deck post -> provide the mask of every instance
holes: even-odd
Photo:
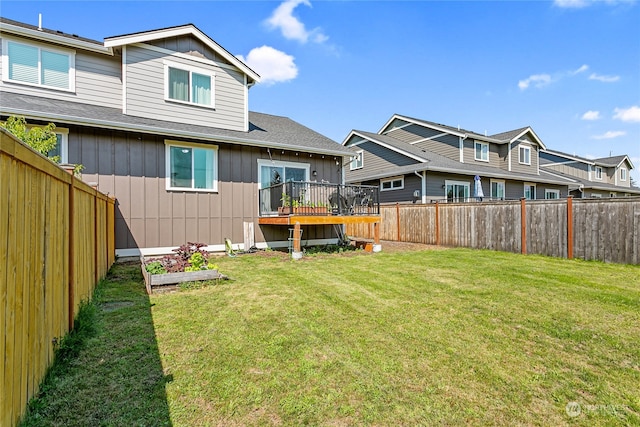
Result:
[[[302,258],[301,243],[301,227],[300,222],[296,222],[294,226],[293,237],[293,246],[292,257],[295,261]]]
[[[373,252],[380,252],[382,248],[381,249],[380,238],[380,222],[375,222],[374,224],[373,222],[374,234],[374,239]]]

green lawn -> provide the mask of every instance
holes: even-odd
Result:
[[[218,265],[232,280],[204,288],[146,297],[138,266],[115,265],[108,280],[100,286],[96,298],[98,331],[66,370],[50,380],[41,398],[32,403],[25,425],[135,425],[216,426],[275,425],[377,426],[416,425],[640,425],[640,267],[461,249],[370,254],[320,255],[293,262],[275,253],[220,258]]]

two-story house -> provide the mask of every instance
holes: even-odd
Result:
[[[640,195],[640,189],[631,186],[630,172],[635,167],[627,155],[622,155],[603,158],[589,159],[553,150],[546,149],[540,152],[540,164],[543,169],[560,176],[576,181],[569,186],[571,194],[577,198],[591,198],[635,196]]]
[[[320,134],[288,118],[248,111],[248,91],[260,78],[256,72],[191,24],[106,38],[101,42],[6,19],[0,18],[0,45],[2,60],[0,67],[0,121],[12,116],[24,116],[31,125],[56,124],[59,143],[57,151],[64,163],[81,164],[83,180],[96,183],[99,190],[116,197],[116,250],[121,255],[135,255],[142,249],[158,253],[191,241],[224,248],[225,237],[235,244],[243,242],[245,223],[254,223],[256,245],[287,245],[289,233],[286,227],[260,223],[259,190],[274,183],[294,180],[342,183],[344,158],[350,151]],[[332,241],[335,237],[330,224],[305,228],[304,235],[308,243]]]
[[[380,186],[380,202],[421,202],[440,201],[459,202],[472,200],[539,199],[567,197],[572,180],[549,172],[540,166],[539,153],[547,148],[530,126],[494,135],[485,135],[463,129],[401,115],[394,114],[377,133],[352,130],[343,142],[344,146],[350,148],[355,156],[346,173],[347,182]]]

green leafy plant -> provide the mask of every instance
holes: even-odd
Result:
[[[167,273],[167,271],[163,265],[161,261],[157,260],[149,263],[145,266],[145,270],[151,274],[163,274]]]

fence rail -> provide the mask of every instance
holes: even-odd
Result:
[[[640,264],[640,197],[612,199],[564,199],[532,201],[511,201],[472,203],[394,204],[380,206],[381,221],[380,238],[386,240],[515,252],[629,264]],[[348,235],[372,239],[372,229],[368,225],[349,224],[346,231]]]
[[[0,335],[0,353],[3,357],[0,367],[0,426],[11,426],[17,424],[30,398],[34,396],[54,356],[55,344],[70,331],[81,302],[91,297],[96,284],[106,273],[115,260],[114,217],[115,201],[79,180],[0,129]]]

